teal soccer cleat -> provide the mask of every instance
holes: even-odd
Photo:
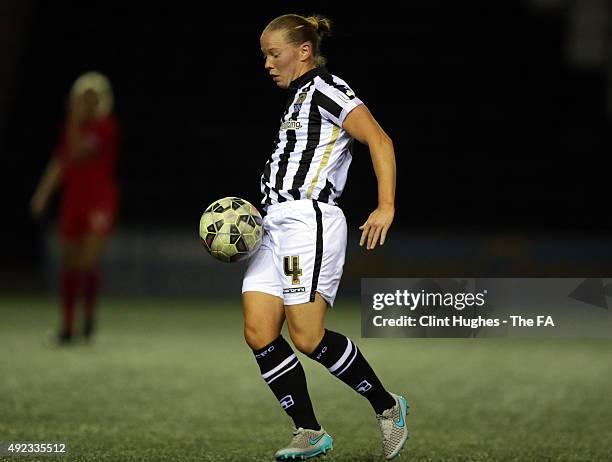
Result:
[[[399,455],[409,435],[406,419],[409,412],[409,408],[404,397],[390,393],[396,402],[395,406],[384,411],[381,415],[377,415],[377,417],[383,437],[383,449],[385,458],[389,460]]]
[[[282,461],[286,460],[297,459],[305,460],[319,455],[324,454],[333,449],[333,441],[330,435],[322,428],[318,431],[309,429],[298,428],[293,433],[293,438],[287,447],[282,448],[277,451],[275,455],[276,460]]]

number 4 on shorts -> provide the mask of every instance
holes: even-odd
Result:
[[[292,285],[300,285],[300,280],[299,278],[302,274],[302,270],[299,266],[299,256],[284,256],[284,275],[292,277]]]

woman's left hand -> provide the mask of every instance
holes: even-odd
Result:
[[[388,230],[392,223],[394,216],[394,206],[389,205],[387,206],[380,206],[371,213],[365,223],[358,228],[363,231],[362,232],[359,245],[362,247],[364,243],[368,243],[366,247],[369,250],[374,249],[380,239],[380,245],[384,244]]]

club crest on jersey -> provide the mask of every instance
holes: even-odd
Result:
[[[295,103],[294,104],[294,113],[299,113],[300,110],[303,103],[306,99],[307,97],[307,93],[300,93]]]

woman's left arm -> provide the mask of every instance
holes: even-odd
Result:
[[[392,141],[372,115],[366,106],[362,104],[351,111],[347,116],[342,127],[354,138],[368,146],[371,156],[374,170],[378,185],[378,206],[369,216],[365,223],[359,228],[362,232],[359,245],[367,244],[367,250],[374,249],[378,242],[383,246],[388,230],[392,223],[395,211],[394,207],[396,182],[396,170],[395,155]]]

